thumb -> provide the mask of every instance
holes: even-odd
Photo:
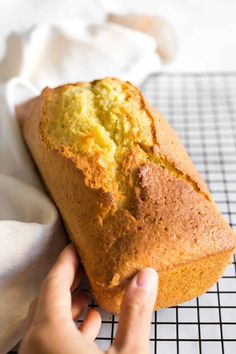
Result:
[[[114,344],[118,350],[127,350],[127,352],[136,353],[148,353],[149,342],[150,322],[156,299],[157,293],[158,276],[155,270],[151,268],[145,268],[133,278],[127,290],[122,303],[118,328],[116,338]]]

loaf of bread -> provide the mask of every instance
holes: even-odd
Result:
[[[18,107],[17,113],[26,143],[37,165],[39,171],[51,196],[59,209],[70,237],[77,249],[85,269],[94,296],[99,305],[110,312],[118,314],[125,289],[132,276],[145,267],[153,267],[159,273],[159,287],[156,308],[164,308],[184,302],[202,294],[218,280],[231,260],[236,245],[234,233],[220,214],[204,182],[171,127],[148,103],[137,88],[126,82],[111,77],[89,83],[70,84],[53,89],[45,88],[41,95]]]

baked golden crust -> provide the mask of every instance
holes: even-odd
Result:
[[[105,191],[101,188],[92,188],[87,181],[86,169],[81,167],[82,161],[75,160],[66,149],[51,148],[44,143],[40,130],[40,125],[42,118],[42,108],[47,90],[38,97],[19,107],[17,112],[22,128],[25,140],[31,152],[49,192],[54,200],[60,211],[71,238],[78,250],[91,286],[92,291],[100,306],[112,313],[119,313],[121,300],[128,280],[141,269],[148,266],[155,268],[159,274],[159,288],[156,308],[172,306],[200,295],[216,282],[229,262],[235,249],[235,235],[219,213],[205,184],[169,124],[142,98],[142,106],[151,118],[156,139],[155,147],[161,160],[161,164],[157,164],[150,160],[139,166],[135,164],[135,173],[132,186],[131,201],[125,208],[118,207],[112,191]],[[130,160],[135,161],[135,152],[131,155]],[[127,160],[123,167],[127,168]],[[136,90],[136,95],[142,95]]]

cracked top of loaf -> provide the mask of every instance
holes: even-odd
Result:
[[[44,142],[49,148],[59,149],[62,153],[74,160],[78,167],[82,169],[85,175],[86,184],[90,187],[97,189],[101,188],[106,192],[112,192],[117,207],[129,207],[135,183],[137,168],[147,162],[151,162],[167,170],[170,174],[186,181],[199,193],[210,200],[209,192],[193,166],[184,165],[185,156],[176,156],[175,148],[178,153],[178,144],[173,139],[173,131],[170,132],[171,138],[161,136],[161,127],[157,128],[158,122],[154,120],[149,108],[145,105],[141,93],[128,82],[123,82],[117,79],[107,78],[88,83],[62,86],[52,90],[48,88],[44,90],[44,99],[42,105],[41,135]],[[165,145],[161,143],[165,137]],[[167,139],[170,146],[166,146]]]

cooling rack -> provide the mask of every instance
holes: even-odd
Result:
[[[219,209],[231,226],[236,230],[236,73],[190,74],[163,73],[149,77],[141,88],[146,97],[173,126],[207,184],[217,203]],[[191,301],[178,306],[158,311],[153,314],[150,337],[150,354],[236,354],[236,263],[234,258],[221,280],[204,295]],[[114,337],[119,319],[98,309],[101,313],[103,324],[96,341],[100,349],[107,349]],[[90,307],[97,307],[92,301]]]

